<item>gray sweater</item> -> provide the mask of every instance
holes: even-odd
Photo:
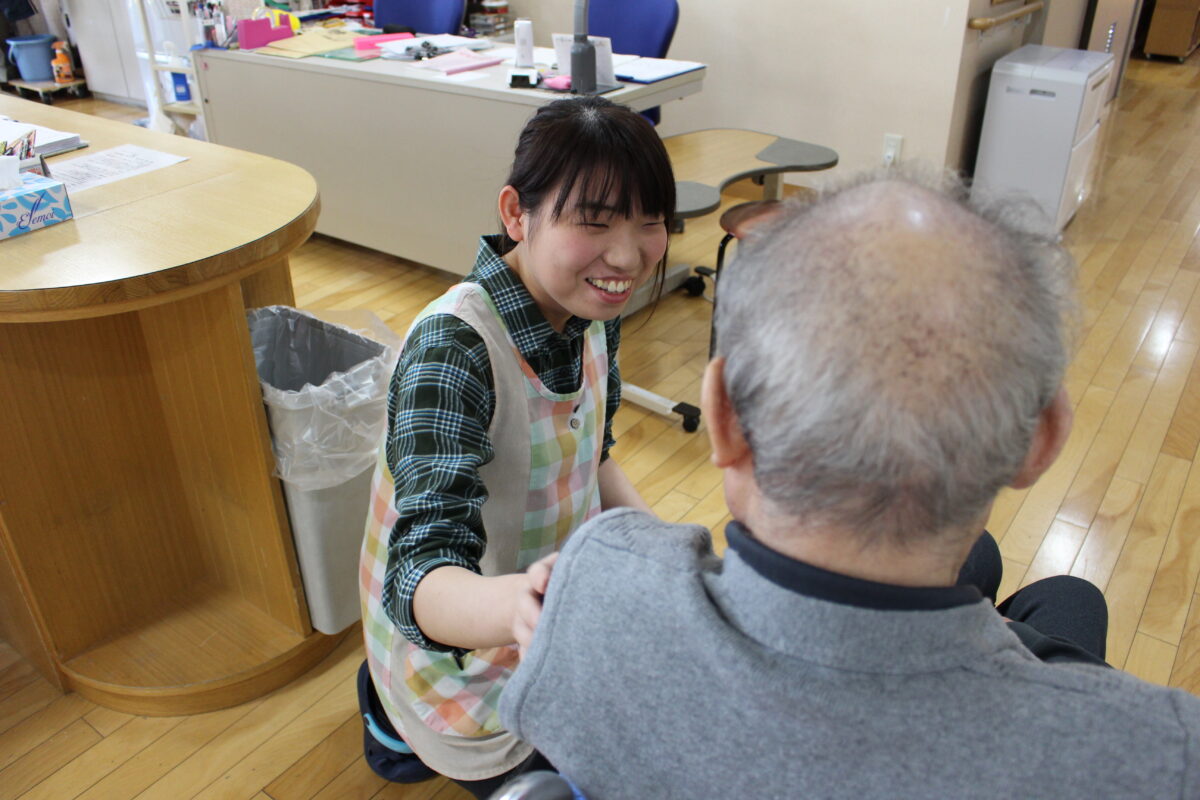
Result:
[[[1200,798],[1200,698],[1151,685],[1119,671],[1088,665],[1042,663],[1025,648],[986,601],[951,595],[939,609],[937,590],[909,590],[845,578],[772,553],[785,567],[775,572],[742,554],[763,546],[732,531],[725,560],[716,559],[704,528],[666,523],[625,509],[601,515],[572,535],[555,569],[535,641],[500,699],[504,725],[539,749],[592,800],[615,798],[966,798],[971,797]],[[866,605],[829,599],[849,586],[876,591]],[[905,607],[879,607],[888,594],[928,593]]]

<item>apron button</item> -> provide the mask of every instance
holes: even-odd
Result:
[[[581,420],[576,417],[572,417],[569,422],[569,425],[572,429],[577,430],[581,427]]]

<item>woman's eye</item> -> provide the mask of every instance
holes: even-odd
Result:
[[[603,229],[607,227],[607,224],[602,222],[585,220],[579,223],[585,227],[597,229]]]

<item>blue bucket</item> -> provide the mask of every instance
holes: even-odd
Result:
[[[17,65],[22,80],[29,82],[41,82],[53,80],[52,59],[52,44],[57,38],[50,34],[35,35],[7,38],[9,60]]]

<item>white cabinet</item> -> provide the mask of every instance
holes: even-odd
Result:
[[[973,184],[980,189],[999,193],[1022,192],[1032,197],[1061,231],[1090,191],[1093,161],[1101,119],[1114,75],[1114,60],[1112,54],[1033,45],[1027,45],[997,61],[992,73]]]
[[[78,48],[83,69],[91,91],[114,99],[145,104],[145,97],[136,56],[133,37],[125,0],[60,0],[71,38]]]

